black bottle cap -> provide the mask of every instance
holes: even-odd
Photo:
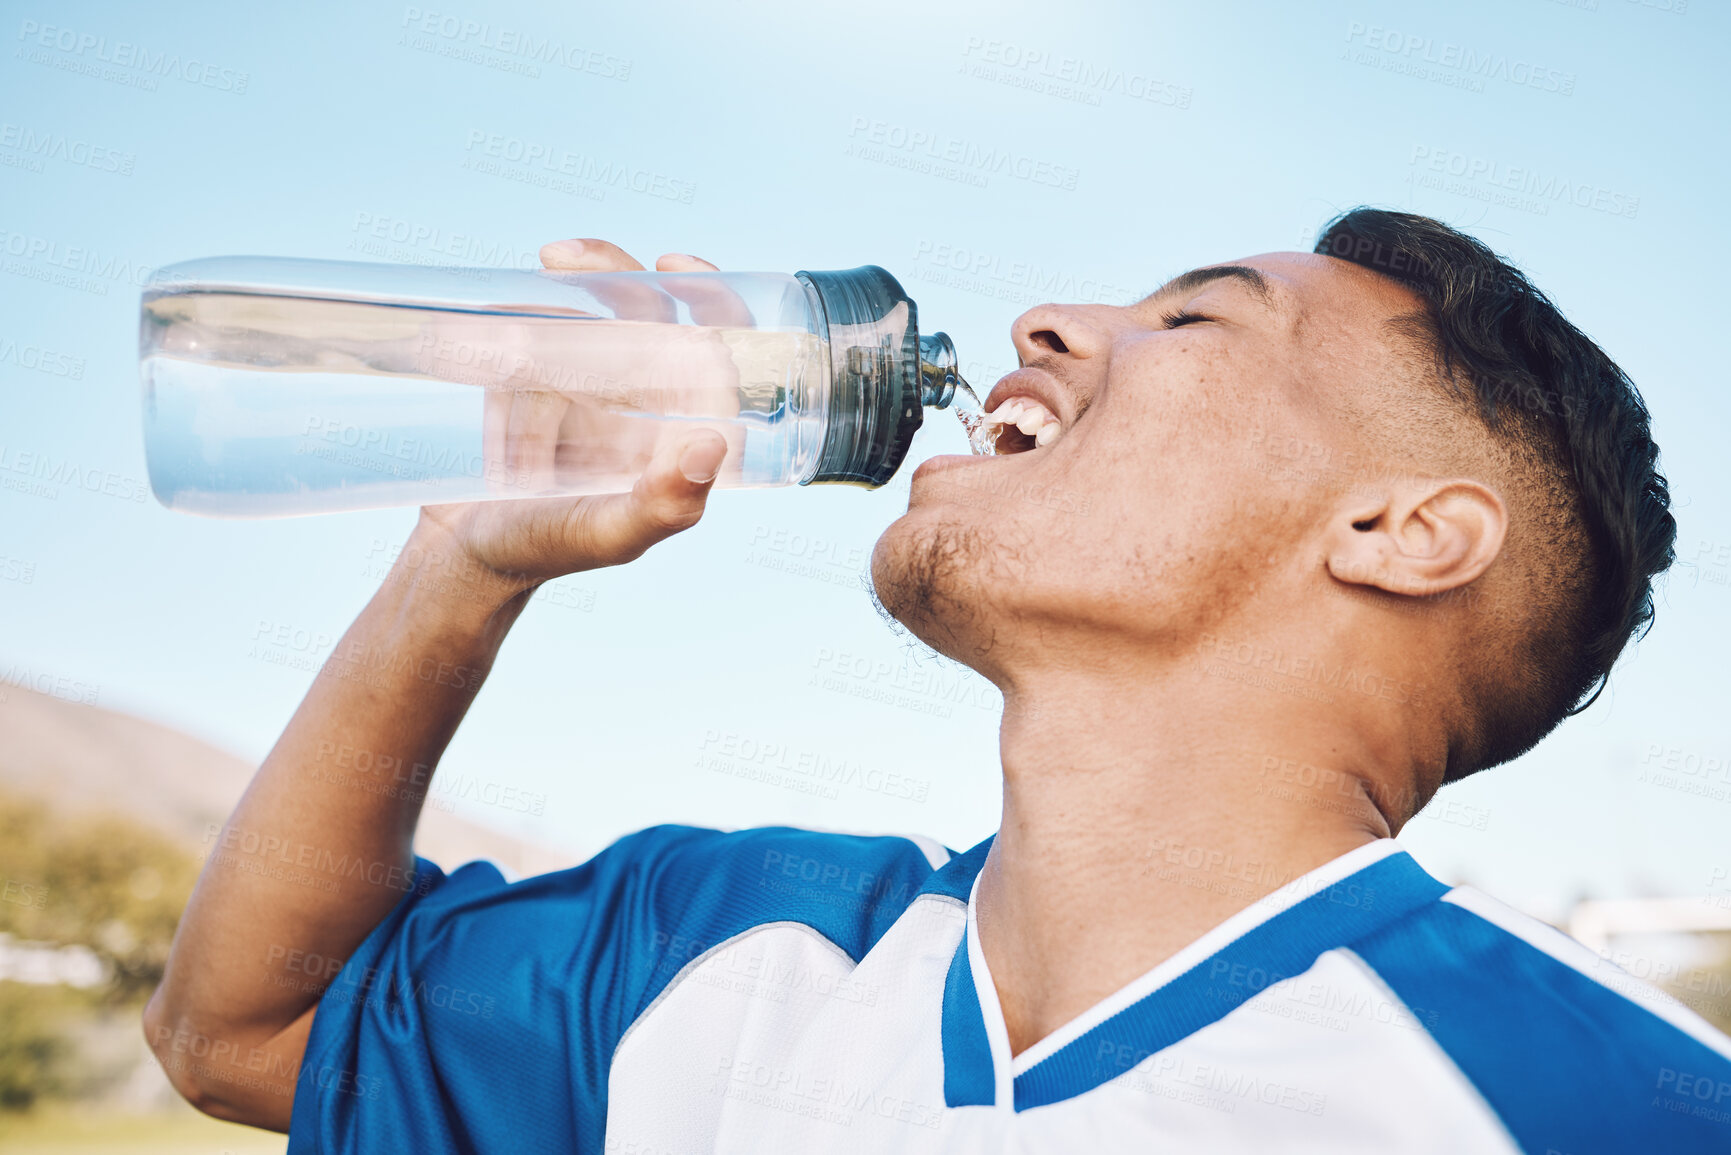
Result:
[[[847,483],[873,488],[886,484],[906,458],[913,436],[923,423],[921,349],[915,304],[894,277],[881,267],[870,265],[843,271],[800,271],[795,275],[813,288],[822,306],[831,353],[832,374],[828,425],[816,468],[806,483]]]

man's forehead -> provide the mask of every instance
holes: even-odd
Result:
[[[1411,312],[1422,307],[1422,300],[1410,289],[1391,278],[1336,257],[1304,252],[1269,252],[1202,267],[1206,269],[1241,267],[1255,270],[1267,284],[1272,303],[1279,303],[1296,312],[1334,311],[1367,312],[1383,317]]]
[[[1397,378],[1381,370],[1388,365],[1381,353],[1405,357],[1411,348],[1388,322],[1425,310],[1424,301],[1416,292],[1388,276],[1335,257],[1311,253],[1275,252],[1244,257],[1204,268],[1236,267],[1253,270],[1266,282],[1272,310],[1295,343],[1290,353],[1299,358],[1320,356],[1339,367],[1339,372],[1301,373],[1301,384],[1324,404],[1343,399],[1359,405],[1384,396],[1384,387]]]
[[[1272,253],[1198,266],[1169,279],[1148,295],[1147,300],[1154,301],[1188,297],[1222,287],[1249,294],[1260,304],[1276,314],[1292,314],[1300,311],[1305,280],[1303,268],[1284,258],[1303,258],[1304,254]]]
[[[1300,392],[1329,407],[1345,396],[1360,402],[1381,391],[1367,387],[1367,380],[1384,380],[1385,354],[1403,355],[1411,347],[1388,322],[1424,310],[1421,297],[1392,278],[1332,256],[1295,252],[1269,252],[1201,266],[1171,279],[1148,299],[1158,303],[1163,295],[1171,302],[1216,290],[1239,293],[1260,306],[1243,318],[1252,329],[1278,335],[1286,344],[1283,356],[1291,366],[1310,366],[1295,377]],[[1339,372],[1316,372],[1316,357],[1340,368]],[[1258,315],[1267,318],[1261,325],[1252,319]]]

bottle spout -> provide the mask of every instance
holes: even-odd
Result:
[[[958,385],[967,390],[967,385],[959,373],[955,348],[947,334],[941,332],[919,337],[919,369],[921,388],[921,406],[945,409],[952,403]]]

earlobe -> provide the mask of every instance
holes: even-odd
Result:
[[[1429,596],[1464,587],[1479,577],[1500,554],[1507,528],[1507,511],[1499,496],[1479,482],[1450,480],[1416,485],[1339,511],[1328,528],[1326,566],[1334,580],[1408,596]]]

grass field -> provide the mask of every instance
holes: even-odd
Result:
[[[0,1149],[8,1155],[281,1155],[286,1149],[286,1136],[213,1120],[188,1108],[144,1116],[79,1113],[55,1106],[20,1116],[0,1114]]]

